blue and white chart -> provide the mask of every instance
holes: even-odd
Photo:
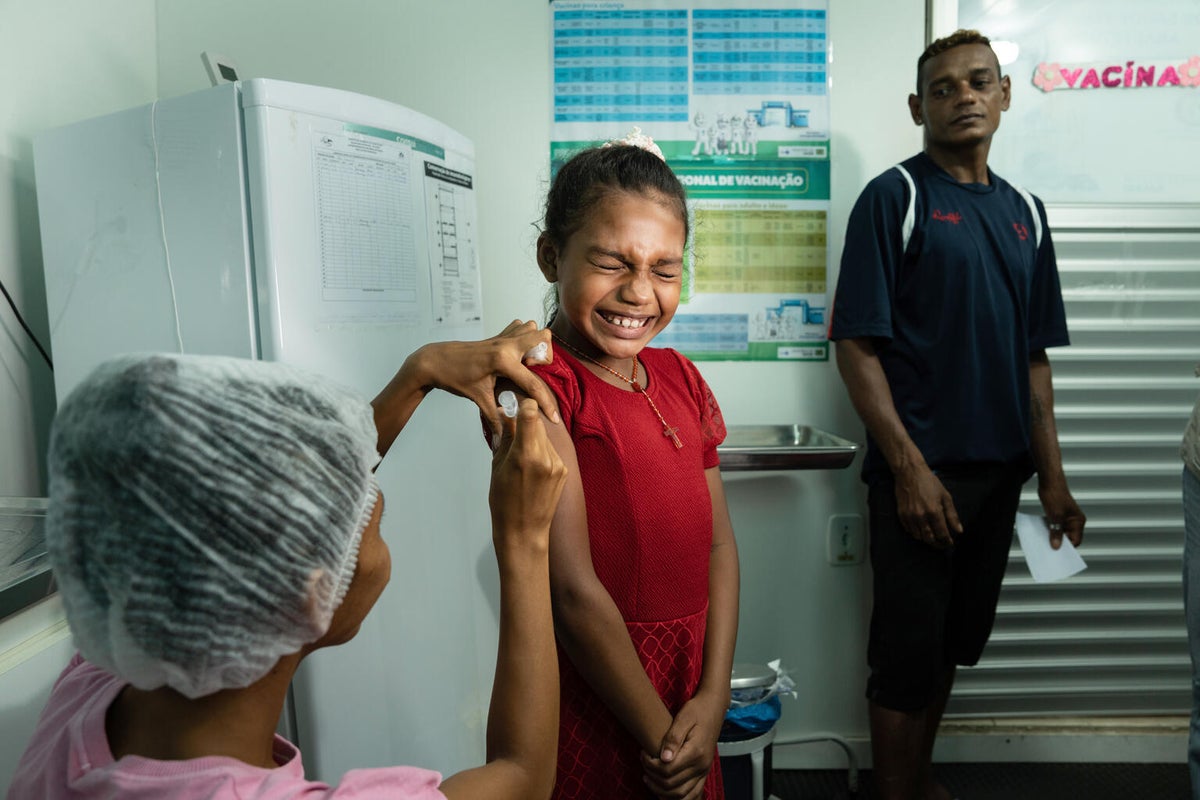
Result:
[[[551,130],[552,169],[581,148],[627,135],[636,125],[655,140],[687,190],[694,221],[681,307],[674,321],[655,342],[680,349],[696,360],[822,360],[828,357],[825,322],[830,148],[828,0],[758,0],[752,3],[706,0],[641,0],[626,2],[551,2],[553,98]]]

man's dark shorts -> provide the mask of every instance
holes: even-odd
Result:
[[[1000,589],[1008,559],[1021,487],[1031,474],[1026,465],[991,464],[934,470],[952,497],[964,531],[950,548],[942,551],[912,538],[900,525],[897,513],[894,484],[890,479],[873,484],[869,489],[870,554],[873,571],[874,600],[868,647],[869,676],[866,697],[879,705],[896,711],[918,711],[928,706],[937,696],[949,666],[977,664],[992,629]]]

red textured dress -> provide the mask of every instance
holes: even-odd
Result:
[[[535,368],[557,396],[563,422],[574,441],[585,499],[592,562],[597,575],[620,610],[644,669],[672,715],[695,693],[701,677],[708,601],[709,559],[712,537],[712,506],[704,471],[719,464],[716,448],[726,435],[717,401],[693,364],[673,349],[644,348],[639,357],[648,375],[647,389],[667,423],[676,428],[683,447],[677,450],[645,397],[603,381],[564,348],[557,347],[552,365]],[[561,707],[557,778],[553,797],[557,800],[616,800],[653,798],[641,779],[640,747],[573,666],[560,647]],[[703,797],[713,800],[724,798],[718,759],[715,754]]]

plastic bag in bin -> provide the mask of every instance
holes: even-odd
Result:
[[[760,665],[735,665],[731,681],[731,704],[726,713],[721,735],[758,735],[771,729],[781,716],[780,694],[789,694],[795,697],[794,682],[780,666],[780,660],[776,659],[765,668]]]

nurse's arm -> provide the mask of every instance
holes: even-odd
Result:
[[[550,604],[549,571],[549,526],[567,469],[547,440],[535,401],[523,400],[517,420],[504,420],[503,434],[494,453],[489,503],[492,513],[493,543],[500,576],[500,633],[487,730],[487,764],[446,778],[439,789],[450,800],[532,800],[549,797],[554,786],[559,712],[558,666]]]

